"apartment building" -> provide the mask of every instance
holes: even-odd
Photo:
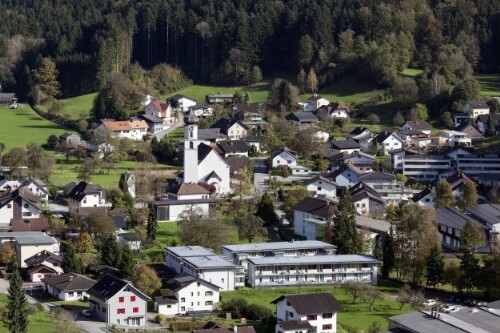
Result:
[[[447,157],[439,155],[406,155],[402,157],[402,171],[405,176],[415,178],[423,182],[431,182],[437,180],[440,174],[449,170],[452,165],[452,160]]]

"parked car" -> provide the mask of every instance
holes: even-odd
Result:
[[[30,288],[26,290],[30,292],[31,293],[36,293],[43,292],[45,290],[43,285],[32,285],[34,286],[28,287]]]
[[[457,312],[461,309],[460,306],[452,305],[448,307],[447,306],[446,310],[443,311],[446,313],[452,313]]]
[[[92,311],[88,310],[89,309],[85,309],[81,311],[81,315],[88,318],[93,316]]]
[[[429,307],[436,305],[436,300],[432,299],[428,299],[422,303],[424,304],[422,305]]]

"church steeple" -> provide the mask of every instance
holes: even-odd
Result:
[[[200,143],[198,139],[198,119],[194,113],[195,112],[190,112],[185,128],[184,143],[184,182],[188,183],[192,182],[194,183],[198,183],[198,147]]]

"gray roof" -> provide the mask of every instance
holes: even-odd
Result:
[[[307,122],[316,122],[319,120],[318,119],[314,113],[310,112],[293,112],[289,114],[284,118],[290,121]]]
[[[366,229],[371,230],[377,232],[388,233],[390,229],[391,223],[383,220],[381,220],[370,218],[363,216],[360,215],[356,216],[356,225],[357,227]]]
[[[59,275],[55,275],[41,280],[46,284],[52,286],[62,291],[70,292],[71,291],[79,291],[83,290],[85,291],[92,287],[97,281],[90,279],[85,276],[73,273],[67,273]]]
[[[211,254],[212,255],[200,256],[192,256],[184,257],[183,260],[197,268],[211,269],[212,268],[236,268],[236,265],[230,262],[219,256]]]
[[[350,139],[346,139],[346,140],[335,141],[331,141],[331,147],[335,149],[359,149],[360,147],[359,143],[355,141]]]
[[[197,256],[209,256],[214,255],[212,251],[204,247],[200,246],[179,246],[177,247],[166,247],[165,250],[172,253],[177,256],[182,258],[186,257]]]
[[[278,323],[285,331],[292,330],[312,330],[313,328],[309,322],[305,320],[304,321],[298,320],[282,320],[284,321],[279,321]]]
[[[439,224],[451,227],[460,230],[462,230],[465,225],[468,221],[476,222],[478,226],[485,227],[478,223],[471,217],[461,213],[456,210],[451,208],[444,207],[442,208],[436,208],[436,216]]]
[[[24,245],[33,244],[55,244],[58,242],[54,238],[49,236],[42,232],[0,232],[0,239],[7,238],[14,238],[18,244],[26,244]]]
[[[360,176],[359,177],[361,180],[365,182],[371,180],[376,180],[391,181],[396,180],[396,176],[392,174],[381,172],[375,171],[373,172],[367,173]]]
[[[313,240],[306,240],[302,241],[281,242],[259,243],[242,244],[230,245],[225,245],[221,246],[222,249],[226,249],[233,252],[247,252],[270,251],[277,251],[299,249],[325,249],[327,248],[336,249],[336,246],[321,241]]]
[[[469,101],[467,104],[471,106],[474,109],[479,109],[490,108],[488,104],[484,101]]]
[[[16,97],[15,93],[0,93],[0,102],[10,102],[11,100],[16,98]]]
[[[416,333],[462,333],[467,332],[457,327],[451,325],[431,316],[427,314],[422,312],[415,311],[409,313],[397,316],[389,317],[389,322],[394,322],[401,326],[405,327],[404,332],[407,329],[411,329],[411,332]]]
[[[465,328],[467,330],[472,325],[475,332],[479,332],[478,328],[488,332],[500,332],[500,316],[494,314],[489,312],[482,309],[473,308],[472,312],[470,308],[465,308],[457,312],[451,313],[448,315],[467,324]]]
[[[256,265],[284,265],[288,264],[292,265],[301,264],[319,264],[342,263],[378,263],[377,259],[371,256],[365,255],[360,255],[349,254],[345,255],[323,255],[313,256],[291,257],[274,257],[252,258],[248,259],[248,261]]]
[[[227,136],[221,133],[220,132],[220,128],[208,128],[206,129],[198,129],[198,139],[203,140],[211,140],[215,139],[226,138]]]
[[[427,130],[432,130],[432,125],[422,120],[418,120],[416,121],[406,121],[404,125],[408,125],[412,130],[416,130],[420,131]]]
[[[467,211],[482,222],[484,221],[485,223],[492,224],[500,223],[500,204],[482,204],[466,208]]]
[[[176,205],[197,204],[198,203],[213,203],[217,202],[213,199],[186,199],[184,200],[162,200],[150,202],[155,206],[174,205]]]
[[[163,123],[164,121],[163,119],[156,116],[147,114],[142,114],[144,115],[139,116],[147,122],[152,123]]]
[[[287,295],[283,295],[271,302],[273,303],[277,303],[285,299],[287,302],[298,314],[303,315],[329,313],[338,312],[342,310],[342,307],[336,299],[331,293],[323,292],[319,293],[311,293],[303,294]]]

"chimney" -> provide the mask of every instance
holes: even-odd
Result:
[[[74,275],[70,275],[69,278],[70,281],[73,281],[74,277]]]
[[[237,333],[237,327],[235,324],[233,327],[233,332],[236,333]]]

